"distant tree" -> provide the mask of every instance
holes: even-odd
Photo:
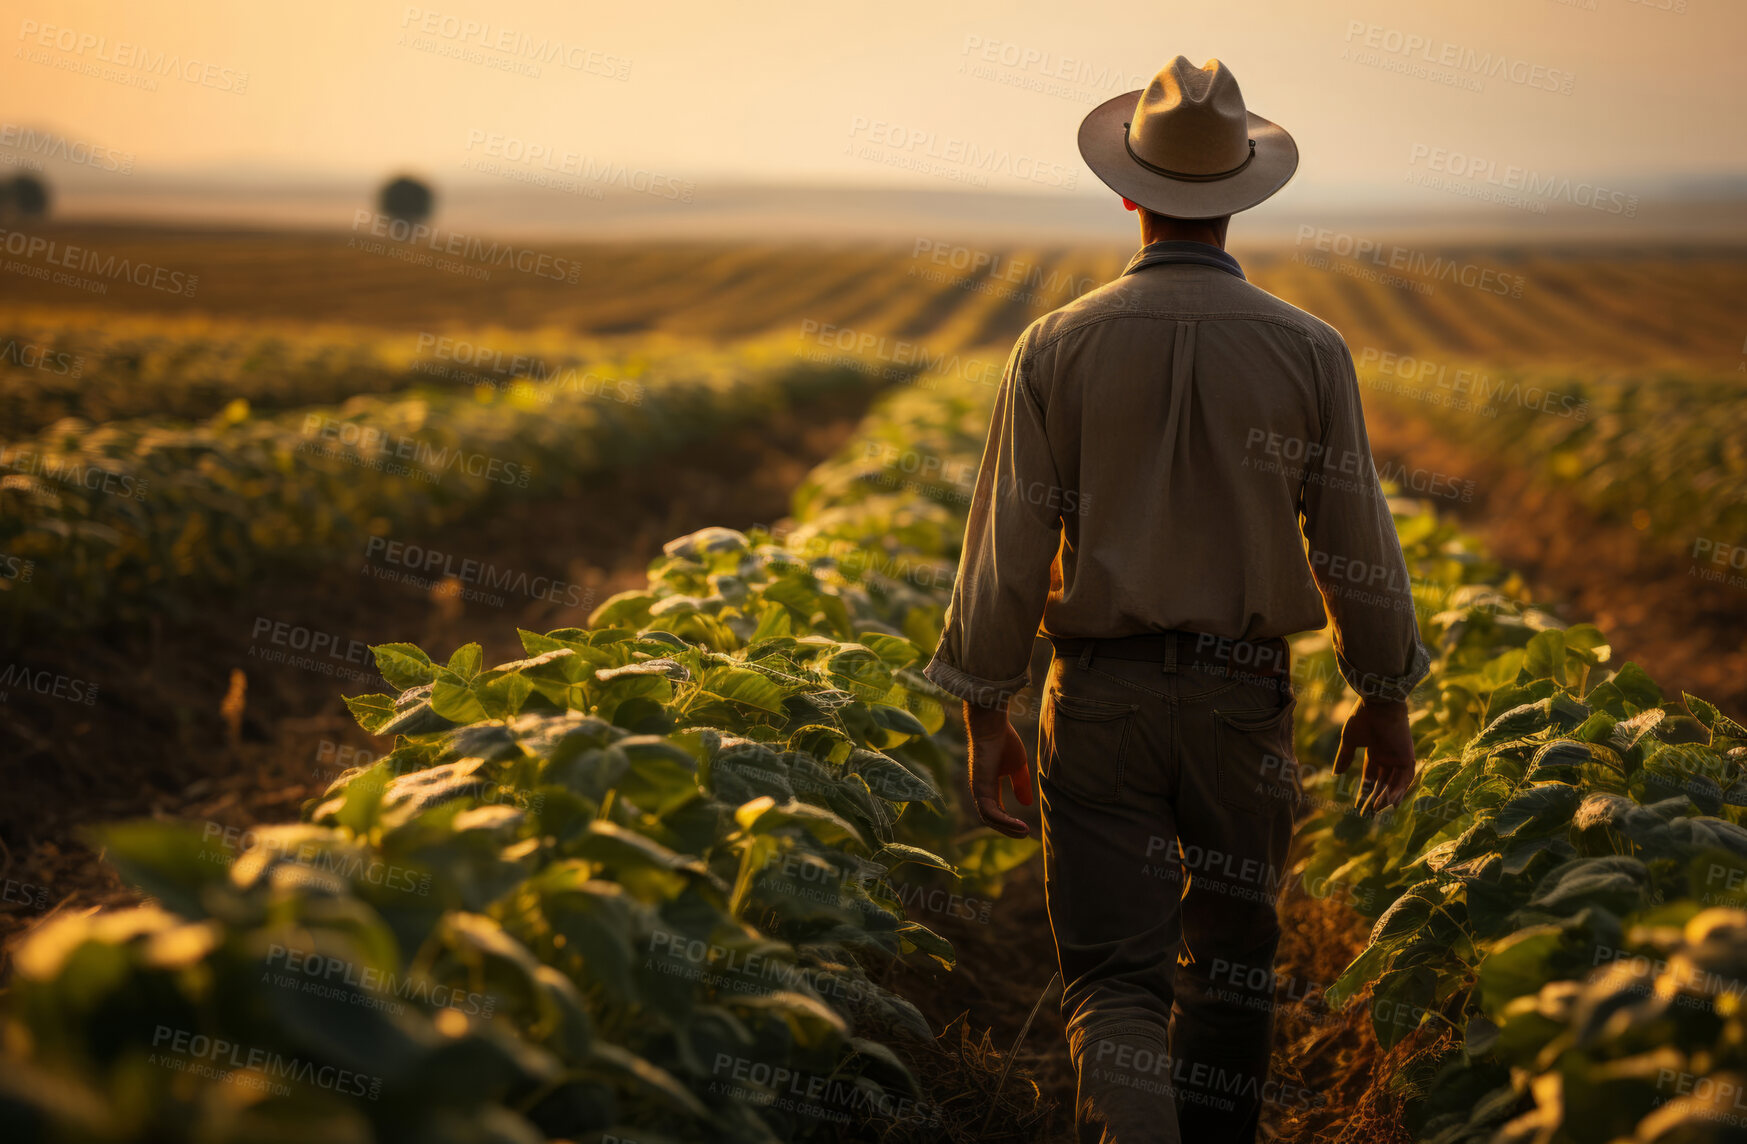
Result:
[[[40,219],[47,214],[50,201],[49,191],[43,180],[32,174],[21,173],[10,180],[0,184],[0,214],[12,214],[24,219]]]
[[[407,176],[399,176],[386,183],[379,193],[378,206],[380,212],[394,219],[416,224],[428,218],[434,206],[434,193],[425,183]]]

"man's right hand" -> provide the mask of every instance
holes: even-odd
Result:
[[[1413,781],[1416,763],[1412,736],[1409,727],[1407,704],[1403,701],[1383,703],[1362,700],[1344,724],[1333,770],[1336,775],[1344,774],[1361,746],[1366,752],[1361,774],[1358,807],[1361,814],[1369,815],[1397,804]]]
[[[1005,703],[997,708],[980,707],[967,702],[964,707],[968,738],[968,770],[972,802],[981,821],[986,825],[1009,837],[1022,838],[1030,834],[1029,825],[1005,811],[1002,804],[1001,779],[1008,778],[1018,803],[1029,806],[1034,800],[1025,744],[1011,724]]]

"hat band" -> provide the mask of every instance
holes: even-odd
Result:
[[[1175,171],[1149,162],[1134,151],[1129,140],[1128,129],[1132,124],[1125,122],[1124,145],[1130,158],[1143,167],[1157,174],[1182,181],[1201,182],[1222,180],[1234,176],[1246,168],[1255,159],[1256,149],[1256,141],[1253,137],[1248,140],[1249,154],[1243,162],[1228,170],[1210,174],[1198,174]]]

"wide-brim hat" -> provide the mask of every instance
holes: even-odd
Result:
[[[1246,109],[1234,75],[1216,58],[1199,69],[1179,54],[1160,71],[1147,88],[1112,97],[1088,114],[1079,128],[1078,145],[1085,162],[1102,182],[1129,200],[1162,215],[1189,219],[1212,218],[1251,208],[1279,191],[1292,177],[1298,162],[1297,146],[1286,129]]]

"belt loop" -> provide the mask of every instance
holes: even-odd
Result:
[[[1178,644],[1179,638],[1176,632],[1166,632],[1165,647],[1165,657],[1162,671],[1167,674],[1173,674],[1177,673],[1178,655]]]
[[[1084,644],[1083,648],[1078,660],[1079,667],[1083,669],[1089,668],[1092,662],[1094,653],[1094,649],[1096,641],[1092,639],[1087,639]]]

